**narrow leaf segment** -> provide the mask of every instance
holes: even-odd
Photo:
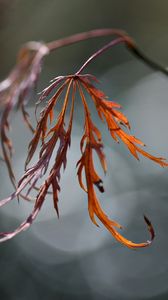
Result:
[[[138,248],[150,245],[155,236],[153,227],[147,217],[143,216],[150,234],[150,239],[145,242],[139,243],[135,243],[125,238],[119,231],[123,227],[118,223],[109,219],[102,209],[96,194],[96,187],[102,194],[104,191],[103,182],[96,170],[94,162],[94,151],[97,155],[105,174],[107,170],[107,165],[105,155],[103,151],[103,146],[101,133],[92,120],[88,105],[86,95],[93,102],[101,121],[106,122],[110,134],[114,141],[118,142],[122,141],[134,157],[139,160],[139,153],[163,167],[168,166],[168,164],[163,157],[156,157],[148,153],[141,148],[145,145],[139,139],[129,134],[130,124],[126,117],[120,110],[120,105],[107,99],[106,95],[96,87],[97,81],[94,76],[88,74],[84,75],[76,74],[67,76],[60,76],[54,79],[50,85],[42,92],[39,101],[40,103],[48,98],[46,107],[42,110],[32,139],[29,145],[28,154],[26,162],[26,171],[19,181],[15,192],[9,197],[0,201],[0,206],[5,205],[27,189],[27,197],[41,178],[45,178],[38,191],[33,211],[27,219],[15,230],[11,232],[0,233],[0,242],[5,241],[13,237],[30,226],[38,214],[50,189],[52,189],[53,205],[59,217],[58,200],[58,194],[60,191],[60,184],[61,168],[66,169],[68,148],[70,147],[74,108],[74,103],[77,97],[82,101],[85,121],[84,126],[84,132],[80,143],[81,157],[77,163],[77,173],[80,186],[87,193],[88,199],[88,209],[90,217],[93,223],[98,226],[97,218],[119,242],[130,248]],[[38,159],[36,163],[29,167],[29,165],[39,143],[41,143],[41,147]],[[54,116],[54,109],[58,101],[62,102],[62,108],[56,120]],[[65,116],[68,106],[70,106],[69,121],[67,127],[65,123]],[[51,159],[54,155],[54,163],[51,167]]]

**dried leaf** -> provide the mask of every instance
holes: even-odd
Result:
[[[48,48],[44,44],[35,42],[31,42],[27,44],[20,50],[17,61],[17,64],[9,75],[7,79],[6,79],[0,83],[0,104],[2,107],[2,112],[0,120],[0,133],[2,153],[5,162],[7,167],[10,179],[14,187],[16,188],[14,171],[12,165],[12,156],[13,148],[11,139],[8,136],[10,117],[12,112],[15,107],[21,110],[24,120],[28,128],[34,133],[34,129],[31,124],[28,113],[26,111],[26,106],[31,94],[35,87],[41,70],[41,65],[43,57],[48,53]]]
[[[60,191],[60,186],[61,168],[66,168],[67,160],[67,153],[70,146],[75,96],[77,88],[83,105],[85,117],[84,132],[80,143],[81,157],[77,163],[77,173],[79,184],[83,190],[87,193],[88,199],[88,212],[93,223],[98,227],[97,217],[114,237],[119,242],[130,248],[140,248],[150,245],[155,236],[153,227],[146,216],[144,217],[150,236],[150,240],[140,243],[133,242],[127,239],[117,231],[123,228],[119,223],[108,218],[101,207],[95,191],[95,186],[100,193],[104,193],[103,180],[97,173],[94,162],[94,152],[96,153],[100,161],[103,170],[106,174],[107,166],[105,155],[103,151],[103,145],[101,132],[92,121],[91,116],[85,95],[88,94],[95,105],[99,116],[101,120],[106,122],[112,138],[117,142],[121,140],[135,158],[138,159],[138,153],[144,156],[165,168],[168,164],[163,158],[154,156],[141,149],[144,145],[141,141],[125,131],[130,129],[129,122],[124,114],[118,110],[121,106],[114,102],[109,101],[104,93],[95,87],[92,82],[97,82],[94,76],[88,74],[84,75],[74,75],[57,77],[48,87],[44,89],[40,96],[39,103],[49,96],[53,93],[40,115],[34,135],[29,145],[25,173],[19,181],[15,192],[9,197],[0,201],[0,207],[11,201],[22,193],[28,187],[27,196],[31,193],[32,189],[38,190],[35,204],[32,212],[25,222],[22,223],[14,232],[0,233],[0,241],[4,241],[13,237],[30,226],[39,212],[48,193],[50,187],[52,190],[53,203],[57,214],[59,217],[58,200],[58,194]],[[64,95],[64,101],[62,105],[62,109],[55,122],[54,109],[58,101],[60,101]],[[29,167],[28,166],[40,142],[41,144],[38,160],[33,166]],[[65,126],[65,115],[71,97],[71,109],[68,127]],[[3,143],[11,152],[11,146],[5,131],[2,131],[3,135]],[[58,144],[58,149],[55,158],[54,164],[50,167],[50,163],[54,150]],[[44,181],[39,188],[36,188],[36,184],[41,177],[45,177]],[[6,122],[2,128],[8,128],[8,122]],[[49,173],[47,176],[47,169]],[[83,181],[85,177],[85,184]]]

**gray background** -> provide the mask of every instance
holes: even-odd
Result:
[[[168,185],[168,171],[141,157],[140,163],[131,157],[123,145],[116,145],[111,139],[104,125],[99,122],[93,109],[92,113],[95,121],[102,130],[108,164],[108,174],[105,179],[106,193],[100,199],[102,205],[109,216],[124,225],[124,235],[136,241],[141,241],[147,238],[146,229],[142,218],[143,212],[149,216],[156,230],[156,239],[151,247],[135,251],[130,250],[115,242],[108,232],[102,226],[98,229],[90,221],[87,211],[87,198],[78,186],[75,165],[80,156],[79,147],[79,139],[82,133],[81,110],[80,102],[76,101],[76,108],[71,148],[69,153],[67,170],[62,176],[62,191],[60,195],[60,220],[57,220],[50,198],[48,198],[37,220],[30,230],[18,236],[13,240],[0,245],[0,300],[35,299],[91,299],[95,300],[120,299],[168,299],[168,244],[167,237]],[[71,34],[96,28],[113,27],[124,29],[131,35],[146,54],[163,65],[168,66],[168,2],[163,0],[121,0],[115,1],[111,0],[72,0],[52,1],[0,0],[0,79],[5,78],[15,62],[16,53],[21,45],[30,40],[50,41]],[[154,72],[130,55],[123,47],[119,46],[111,50],[89,66],[87,71],[97,76],[101,83],[101,87],[111,99],[123,105],[123,110],[132,124],[132,132],[147,144],[147,150],[156,155],[168,157],[167,115],[168,111],[168,79],[158,72]],[[38,88],[38,92],[46,86],[50,79],[59,75],[73,73],[89,55],[111,38],[107,37],[88,41],[59,50],[51,54],[45,61]],[[31,136],[24,126],[19,112],[15,112],[12,117],[12,136],[15,148],[14,163],[18,179],[23,172],[23,165],[26,155],[26,148]],[[32,205],[22,202],[18,205],[17,200],[0,211],[0,224],[2,230],[14,229],[31,211]],[[1,199],[13,191],[3,164],[0,169],[1,186],[0,193]],[[37,97],[30,100],[29,111],[33,118],[33,107]]]

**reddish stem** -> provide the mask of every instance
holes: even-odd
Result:
[[[79,75],[83,70],[89,63],[100,55],[107,50],[112,47],[118,44],[124,42],[125,44],[125,39],[121,37],[122,38],[118,38],[114,40],[107,44],[103,47],[97,51],[91,56],[87,60],[76,73],[75,75]]]
[[[157,63],[153,61],[141,52],[137,46],[134,40],[125,32],[121,30],[117,29],[109,28],[105,28],[107,29],[98,29],[73,35],[70,36],[65,38],[50,42],[46,44],[50,52],[62,47],[76,43],[82,41],[89,39],[94,38],[112,35],[115,35],[124,40],[122,40],[126,45],[128,50],[135,56],[139,59],[141,60],[147,65],[153,69],[161,72],[165,74],[166,75],[168,75],[168,70]],[[112,44],[110,47],[110,42],[108,48],[112,47]],[[105,50],[101,51],[100,49],[100,54]],[[95,57],[99,55],[99,54],[95,55]],[[88,63],[92,60],[90,57],[90,60]]]
[[[135,43],[131,37],[125,32],[121,30],[117,29],[111,29],[107,28],[105,29],[98,29],[73,35],[72,35],[68,37],[51,42],[50,42],[46,44],[50,51],[53,51],[58,48],[62,47],[82,41],[93,38],[101,37],[105,36],[114,35],[121,37],[122,37],[126,40],[127,38],[127,42],[134,47]]]

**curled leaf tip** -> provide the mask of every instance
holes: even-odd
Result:
[[[144,215],[144,219],[148,227],[148,231],[150,232],[151,236],[151,241],[149,242],[153,241],[154,237],[155,239],[155,232],[153,227],[149,219]]]

